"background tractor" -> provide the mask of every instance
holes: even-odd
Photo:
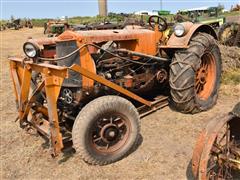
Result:
[[[69,24],[68,24],[67,20],[63,19],[65,20],[50,20],[46,23],[44,23],[44,34],[46,34],[50,37],[54,37],[58,36],[63,33],[63,32],[69,28]]]
[[[5,24],[1,24],[0,29],[0,31],[2,31],[6,29],[6,25]]]
[[[25,19],[24,22],[24,26],[28,28],[33,28],[33,24],[31,20],[29,19]]]
[[[240,102],[234,108],[232,112],[223,115],[218,117],[211,121],[201,133],[198,140],[193,154],[192,163],[192,168],[194,176],[199,179],[203,180],[228,179],[238,179],[240,176]]]
[[[200,23],[209,25],[216,29],[218,28],[225,23],[225,18],[222,14],[223,7],[219,6],[220,7],[209,7],[195,8],[191,9],[181,10],[176,14],[175,19],[178,22],[190,21],[194,23]]]
[[[79,155],[88,163],[104,165],[117,161],[127,155],[138,142],[140,131],[140,118],[167,105],[169,100],[172,107],[178,111],[192,114],[207,110],[214,106],[217,99],[221,73],[221,57],[218,45],[216,41],[217,37],[213,29],[209,25],[194,24],[190,22],[175,25],[172,35],[168,37],[164,32],[168,29],[166,20],[158,16],[150,16],[149,25],[153,29],[147,29],[140,26],[127,26],[123,29],[78,31],[66,31],[57,37],[41,39],[28,39],[23,46],[25,57],[10,57],[11,74],[13,81],[19,115],[20,126],[24,128],[34,127],[50,140],[52,155],[57,156],[65,146],[66,141],[72,140],[73,146]]]
[[[224,45],[231,46],[240,46],[240,41],[239,22],[239,18],[237,22],[231,21],[227,22],[225,17],[222,15],[223,7],[219,6],[220,7],[210,7],[196,8],[179,11],[175,16],[174,18],[176,22],[183,22],[190,21],[194,23],[200,23],[209,25],[213,27],[217,33],[219,42]]]
[[[6,27],[9,29],[13,29],[17,30],[23,27],[21,24],[21,19],[14,19],[12,16],[11,20],[6,23]]]

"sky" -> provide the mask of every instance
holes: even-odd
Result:
[[[15,18],[54,18],[66,16],[70,17],[77,16],[94,16],[98,14],[98,4],[97,0],[0,0],[1,9],[0,15],[0,19],[10,19],[12,14]],[[158,0],[108,0],[108,12],[122,13],[129,13],[142,10],[146,10],[150,11],[155,10],[160,10],[162,5],[162,10],[169,10],[173,13],[180,9],[185,9],[198,7],[209,6],[217,6],[220,2],[226,9],[230,9],[232,4],[233,5],[240,3],[240,0],[199,0],[162,0],[162,3]]]

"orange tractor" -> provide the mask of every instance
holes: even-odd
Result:
[[[217,37],[213,29],[207,25],[195,24],[188,22],[180,24],[176,24],[170,37],[166,34],[167,24],[165,20],[158,16],[151,16],[149,22],[151,29],[143,28],[139,26],[129,26],[120,30],[66,31],[56,38],[30,39],[23,44],[24,57],[10,57],[11,74],[13,81],[20,124],[24,128],[33,127],[50,140],[52,155],[56,156],[64,149],[66,141],[72,141],[73,146],[79,155],[88,163],[104,165],[117,161],[127,155],[136,144],[140,133],[140,118],[165,106],[170,102],[171,106],[176,110],[185,113],[195,113],[210,109],[216,103],[221,73],[221,55],[216,41]]]

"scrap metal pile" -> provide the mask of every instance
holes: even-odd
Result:
[[[1,25],[0,30],[2,31],[7,29],[11,29],[18,30],[24,27],[31,28],[33,28],[33,24],[31,20],[29,19],[25,19],[23,20],[19,18],[18,19],[14,19],[12,16],[11,20],[10,20],[5,23],[1,23]]]
[[[81,31],[92,30],[97,30],[116,29],[122,29],[127,26],[130,25],[134,25],[145,26],[145,24],[142,19],[140,20],[138,20],[134,18],[127,18],[122,22],[118,23],[107,21],[105,21],[101,23],[80,24],[71,24],[66,20],[50,20],[46,23],[44,25],[44,34],[48,34],[49,37],[54,37],[58,36],[64,32],[65,31],[70,29],[71,30],[76,31],[83,30]]]

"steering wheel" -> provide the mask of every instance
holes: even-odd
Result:
[[[151,17],[150,15],[148,22],[151,28],[152,27],[154,29],[156,23],[158,26],[159,31],[161,31],[161,32],[166,30],[168,26],[166,20],[163,18],[157,15],[152,15]]]

